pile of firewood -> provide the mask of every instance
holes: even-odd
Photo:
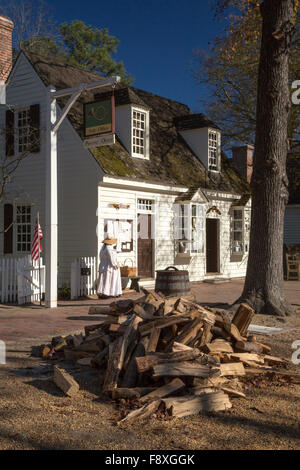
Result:
[[[101,322],[93,325],[86,326],[84,334],[53,338],[51,345],[43,350],[44,356],[58,357],[62,354],[66,360],[72,360],[81,365],[95,367],[103,372],[102,393],[116,399],[135,400],[140,406],[129,413],[123,420],[150,416],[160,409],[169,415],[181,417],[205,411],[217,411],[232,408],[231,399],[235,397],[245,397],[240,379],[244,376],[272,372],[285,376],[289,372],[282,369],[288,367],[288,361],[270,355],[270,347],[256,341],[255,336],[247,334],[247,330],[255,312],[248,306],[242,303],[231,321],[225,312],[214,311],[203,307],[186,298],[166,298],[156,293],[144,291],[144,296],[137,300],[121,300],[106,306],[91,307],[89,313],[101,316]],[[54,382],[67,394],[71,396],[78,392],[78,383],[64,370],[54,365]],[[290,374],[298,381],[300,376]]]

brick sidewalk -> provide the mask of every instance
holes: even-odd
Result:
[[[35,306],[0,305],[0,339],[4,341],[26,341],[29,339],[36,339],[50,337],[56,335],[65,334],[81,330],[89,323],[97,323],[99,317],[95,315],[92,316],[88,315],[89,306],[101,304],[106,305],[111,302],[108,300],[97,300],[86,299],[78,301],[60,301],[57,309],[47,309],[43,307]],[[237,279],[227,283],[217,284],[212,284],[200,282],[191,284],[192,291],[195,295],[197,301],[203,304],[210,305],[218,303],[230,304],[236,300],[241,293],[244,283],[243,279]],[[287,297],[292,304],[298,309],[300,308],[300,282],[296,281],[285,282],[285,288]],[[130,294],[121,298],[137,298],[142,294]]]

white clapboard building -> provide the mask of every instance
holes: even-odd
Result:
[[[116,144],[86,149],[83,136],[83,103],[102,101],[111,96],[112,90],[101,93],[97,90],[83,94],[73,107],[58,131],[58,261],[59,285],[70,281],[70,267],[73,260],[80,257],[97,256],[107,233],[118,237],[119,263],[136,266],[141,277],[154,279],[156,271],[171,266],[188,270],[192,281],[209,279],[241,277],[245,275],[249,246],[250,208],[249,186],[238,174],[221,150],[221,130],[202,114],[193,114],[186,105],[133,87],[118,84],[114,90],[116,131]],[[30,155],[24,159],[14,173],[0,211],[0,227],[11,227],[0,239],[1,256],[16,257],[30,252],[35,216],[39,210],[42,229],[45,224],[45,133],[46,89],[52,84],[57,90],[99,80],[99,76],[61,63],[53,57],[46,58],[20,52],[7,79],[6,96],[7,108],[1,107],[1,127],[6,129],[6,141],[1,141],[2,159],[6,151],[12,156],[28,151]],[[58,114],[66,101],[62,99],[58,104]]]

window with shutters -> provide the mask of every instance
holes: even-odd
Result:
[[[30,253],[31,251],[31,205],[17,205],[16,208],[16,249],[18,253]]]

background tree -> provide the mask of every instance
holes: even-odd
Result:
[[[289,114],[291,102],[289,84],[289,65],[291,44],[299,1],[293,0],[265,0],[260,2],[248,2],[250,8],[256,8],[258,3],[262,20],[262,29],[260,45],[260,57],[258,70],[255,138],[255,146],[252,181],[251,179],[252,205],[250,246],[247,272],[243,292],[240,301],[244,301],[253,306],[257,313],[284,315],[293,314],[293,309],[287,301],[284,294],[282,253],[283,241],[283,228],[285,207],[288,200],[288,182],[286,172],[286,161],[288,146],[288,134]],[[220,1],[220,7],[224,7],[224,2]]]
[[[217,13],[225,15],[224,8],[234,4],[235,8],[225,19],[227,25],[221,35],[217,37],[211,47],[211,52],[208,54],[201,51],[196,51],[193,72],[197,82],[203,84],[210,90],[210,94],[203,101],[207,113],[222,129],[223,142],[228,149],[234,142],[254,145],[256,120],[257,82],[260,50],[262,18],[260,12],[260,1],[237,0],[233,2],[216,2]],[[299,79],[300,61],[300,11],[296,16],[295,32],[292,42],[290,61],[290,81]],[[288,133],[291,149],[300,149],[300,115],[298,106],[293,106],[290,112]]]
[[[38,0],[34,3],[27,0],[0,0],[0,8],[2,12],[13,20],[15,25],[14,36],[14,43],[15,53],[22,49],[43,56],[54,56],[63,60],[67,63],[104,76],[119,75],[124,83],[131,84],[134,79],[127,73],[123,62],[117,62],[113,57],[116,52],[120,41],[109,33],[107,28],[100,29],[86,24],[81,21],[77,20],[57,26],[48,4],[42,0]]]

